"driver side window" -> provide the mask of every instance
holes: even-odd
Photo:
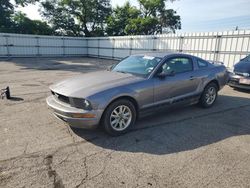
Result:
[[[174,72],[175,74],[180,73],[191,71],[193,70],[193,64],[190,58],[182,57],[175,57],[177,58],[172,58],[166,61],[162,66],[162,72],[168,74]]]

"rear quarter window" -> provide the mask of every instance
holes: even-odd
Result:
[[[249,54],[246,58],[248,59],[246,60],[250,62],[250,55]]]
[[[204,68],[208,67],[208,62],[204,60],[200,59],[197,59],[197,63],[199,68]]]

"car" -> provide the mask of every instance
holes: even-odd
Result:
[[[220,64],[212,64],[205,60],[188,54],[169,52],[153,52],[147,53],[132,55],[124,59],[107,70],[88,73],[75,77],[67,79],[51,86],[51,95],[47,99],[47,103],[57,117],[69,123],[70,126],[80,128],[94,128],[101,124],[108,134],[115,136],[123,134],[129,131],[134,125],[138,118],[153,112],[177,105],[189,105],[199,103],[202,107],[207,108],[211,107],[216,101],[218,91],[224,87],[228,80],[228,73],[226,67]]]
[[[247,56],[239,61],[239,62],[234,65],[234,69],[232,73],[231,71],[229,75],[230,76],[229,80],[228,85],[234,88],[236,88],[250,90],[250,55]]]

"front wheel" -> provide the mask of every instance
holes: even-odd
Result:
[[[204,108],[208,108],[212,106],[215,102],[217,98],[218,88],[216,84],[214,83],[209,83],[205,88],[200,99],[199,104]]]
[[[136,110],[132,102],[128,101],[130,100],[121,99],[114,102],[109,105],[103,114],[102,123],[107,133],[113,136],[117,136],[121,135],[125,133],[134,125],[136,118]]]

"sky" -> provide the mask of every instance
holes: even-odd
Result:
[[[181,16],[182,28],[179,32],[198,32],[219,31],[230,30],[235,29],[237,25],[239,29],[250,29],[250,0],[195,0],[177,0],[172,3],[167,1],[167,8],[173,9],[177,11],[177,14]],[[41,19],[41,17],[38,10],[39,8],[38,4],[34,5],[30,5],[23,8],[19,8],[19,10],[27,14],[28,17],[32,19]],[[122,5],[128,0],[110,0],[113,7]],[[137,0],[129,0],[132,5],[138,6]]]

